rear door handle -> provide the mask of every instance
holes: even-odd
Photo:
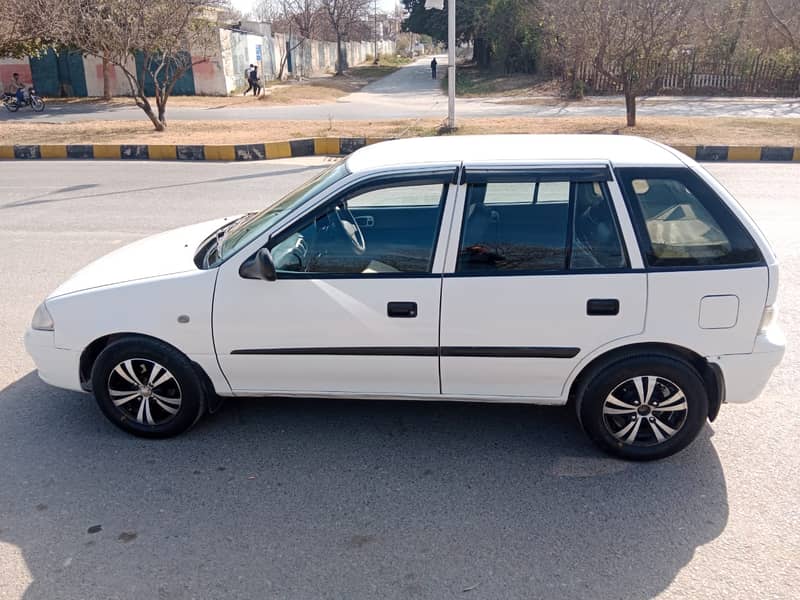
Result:
[[[389,302],[387,306],[387,316],[393,318],[413,318],[417,317],[418,311],[418,307],[416,302]]]
[[[613,316],[619,314],[620,304],[618,299],[589,299],[587,302],[587,307],[586,311],[588,316]]]

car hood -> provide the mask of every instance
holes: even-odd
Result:
[[[49,298],[100,287],[196,270],[194,256],[199,245],[216,230],[237,217],[228,217],[175,229],[145,238],[120,248],[82,268],[55,290]]]

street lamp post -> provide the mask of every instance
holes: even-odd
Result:
[[[455,51],[455,18],[456,14],[455,7],[455,0],[448,0],[448,129],[452,130],[456,128],[455,115],[455,92],[456,74]]]
[[[448,20],[448,112],[447,129],[452,130],[456,128],[455,116],[455,91],[456,73],[455,46],[456,42],[455,29],[455,23],[456,11],[455,4],[456,0],[447,0]],[[425,8],[443,10],[444,0],[425,0]]]

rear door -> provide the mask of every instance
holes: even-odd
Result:
[[[587,354],[616,339],[639,334],[643,330],[647,293],[646,276],[642,269],[632,269],[624,244],[611,193],[612,176],[606,165],[512,169],[479,168],[467,164],[456,210],[442,294],[441,345],[441,374],[443,395],[516,398],[559,399],[569,374]]]

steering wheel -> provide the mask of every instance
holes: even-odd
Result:
[[[356,219],[350,210],[347,208],[346,203],[343,203],[335,207],[334,212],[336,219],[335,221],[337,228],[351,243],[356,254],[361,255],[366,251],[366,245],[364,235]]]

